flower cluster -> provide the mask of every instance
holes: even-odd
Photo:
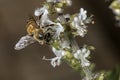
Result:
[[[120,21],[120,0],[115,0],[111,3],[110,8],[111,9],[113,9],[111,10],[115,13],[116,17],[116,20]]]
[[[81,60],[81,66],[84,66],[82,67],[86,66],[90,66],[90,62],[85,58],[88,58],[90,54],[90,49],[87,49],[85,45],[82,49],[78,50],[77,51],[74,55],[75,58],[79,60]]]
[[[46,44],[50,46],[52,50],[55,55],[55,57],[50,59],[46,59],[45,55],[42,60],[46,60],[51,61],[51,65],[54,67],[58,66],[61,64],[62,60],[66,60],[72,67],[77,69],[78,67],[82,67],[85,74],[91,79],[92,79],[90,75],[92,74],[88,73],[90,74],[86,74],[86,70],[84,70],[85,69],[89,70],[90,62],[87,58],[89,57],[91,48],[89,46],[85,46],[81,49],[80,49],[75,40],[75,37],[78,36],[84,37],[87,32],[87,26],[92,22],[92,18],[87,16],[87,11],[82,8],[81,8],[79,13],[71,15],[69,14],[63,14],[64,7],[71,6],[72,2],[71,0],[46,0],[46,2],[42,8],[39,8],[34,11],[35,18],[31,18],[28,20],[27,25],[26,24],[28,34],[27,35],[22,37],[15,46],[15,49],[18,50],[22,49],[31,44],[35,42],[37,42],[42,45]],[[52,18],[49,16],[53,16],[56,15],[57,13],[57,17]],[[85,67],[87,68],[84,68]]]
[[[77,32],[76,35],[80,35],[81,37],[85,37],[84,36],[87,32],[87,28],[86,30],[87,26],[86,24],[90,23],[92,19],[91,18],[87,18],[87,11],[82,8],[80,10],[80,13],[76,14],[73,18],[71,25],[74,30],[75,28]]]

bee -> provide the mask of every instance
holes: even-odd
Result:
[[[51,35],[49,31],[48,32],[49,29],[44,28],[46,27],[41,27],[37,25],[36,20],[34,18],[30,18],[27,22],[26,27],[27,27],[27,31],[28,35],[32,36],[34,39],[42,45],[45,44],[49,44],[49,43],[51,39],[51,37],[50,39]]]

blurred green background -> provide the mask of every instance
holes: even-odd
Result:
[[[48,58],[54,57],[54,55],[47,45],[41,46],[37,43],[34,44],[29,46],[22,50],[18,51],[14,51],[14,46],[20,38],[24,35],[26,35],[26,29],[25,25],[29,15],[33,17],[34,10],[37,8],[42,7],[44,0],[0,0],[0,80],[80,80],[80,78],[79,73],[71,69],[68,65],[64,63],[59,66],[60,67],[53,68],[50,63],[46,61],[42,61],[42,57],[45,56]],[[114,14],[112,12],[108,7],[111,1],[106,3],[104,0],[73,0],[73,6],[66,9],[64,13],[68,13],[72,14],[78,12],[81,7],[82,7],[88,11],[88,15],[93,14],[94,18],[95,24],[88,27],[88,33],[84,38],[78,37],[76,39],[79,45],[82,46],[83,44],[94,45],[96,49],[92,52],[91,61],[96,64],[96,66],[95,70],[107,70],[111,69],[120,63],[120,27],[115,24],[117,23],[114,18]]]

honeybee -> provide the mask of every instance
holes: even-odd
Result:
[[[50,39],[51,35],[48,30],[50,30],[45,28],[46,27],[41,27],[37,25],[36,20],[34,18],[30,18],[27,22],[26,27],[27,27],[27,31],[28,35],[32,36],[34,39],[42,45],[45,44],[49,44],[49,42],[51,38]]]

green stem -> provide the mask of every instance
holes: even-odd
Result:
[[[86,76],[86,80],[93,80],[92,73],[89,68],[90,67],[85,66],[87,67],[82,67],[83,70]]]
[[[82,73],[82,70],[86,76],[86,80],[92,80],[93,79],[92,74],[92,73],[89,68],[90,67],[81,67],[80,65],[80,61],[74,58],[73,54],[68,51],[66,51],[66,55],[65,53],[63,60],[64,59],[69,65],[70,66],[75,70],[81,73],[80,74]]]

